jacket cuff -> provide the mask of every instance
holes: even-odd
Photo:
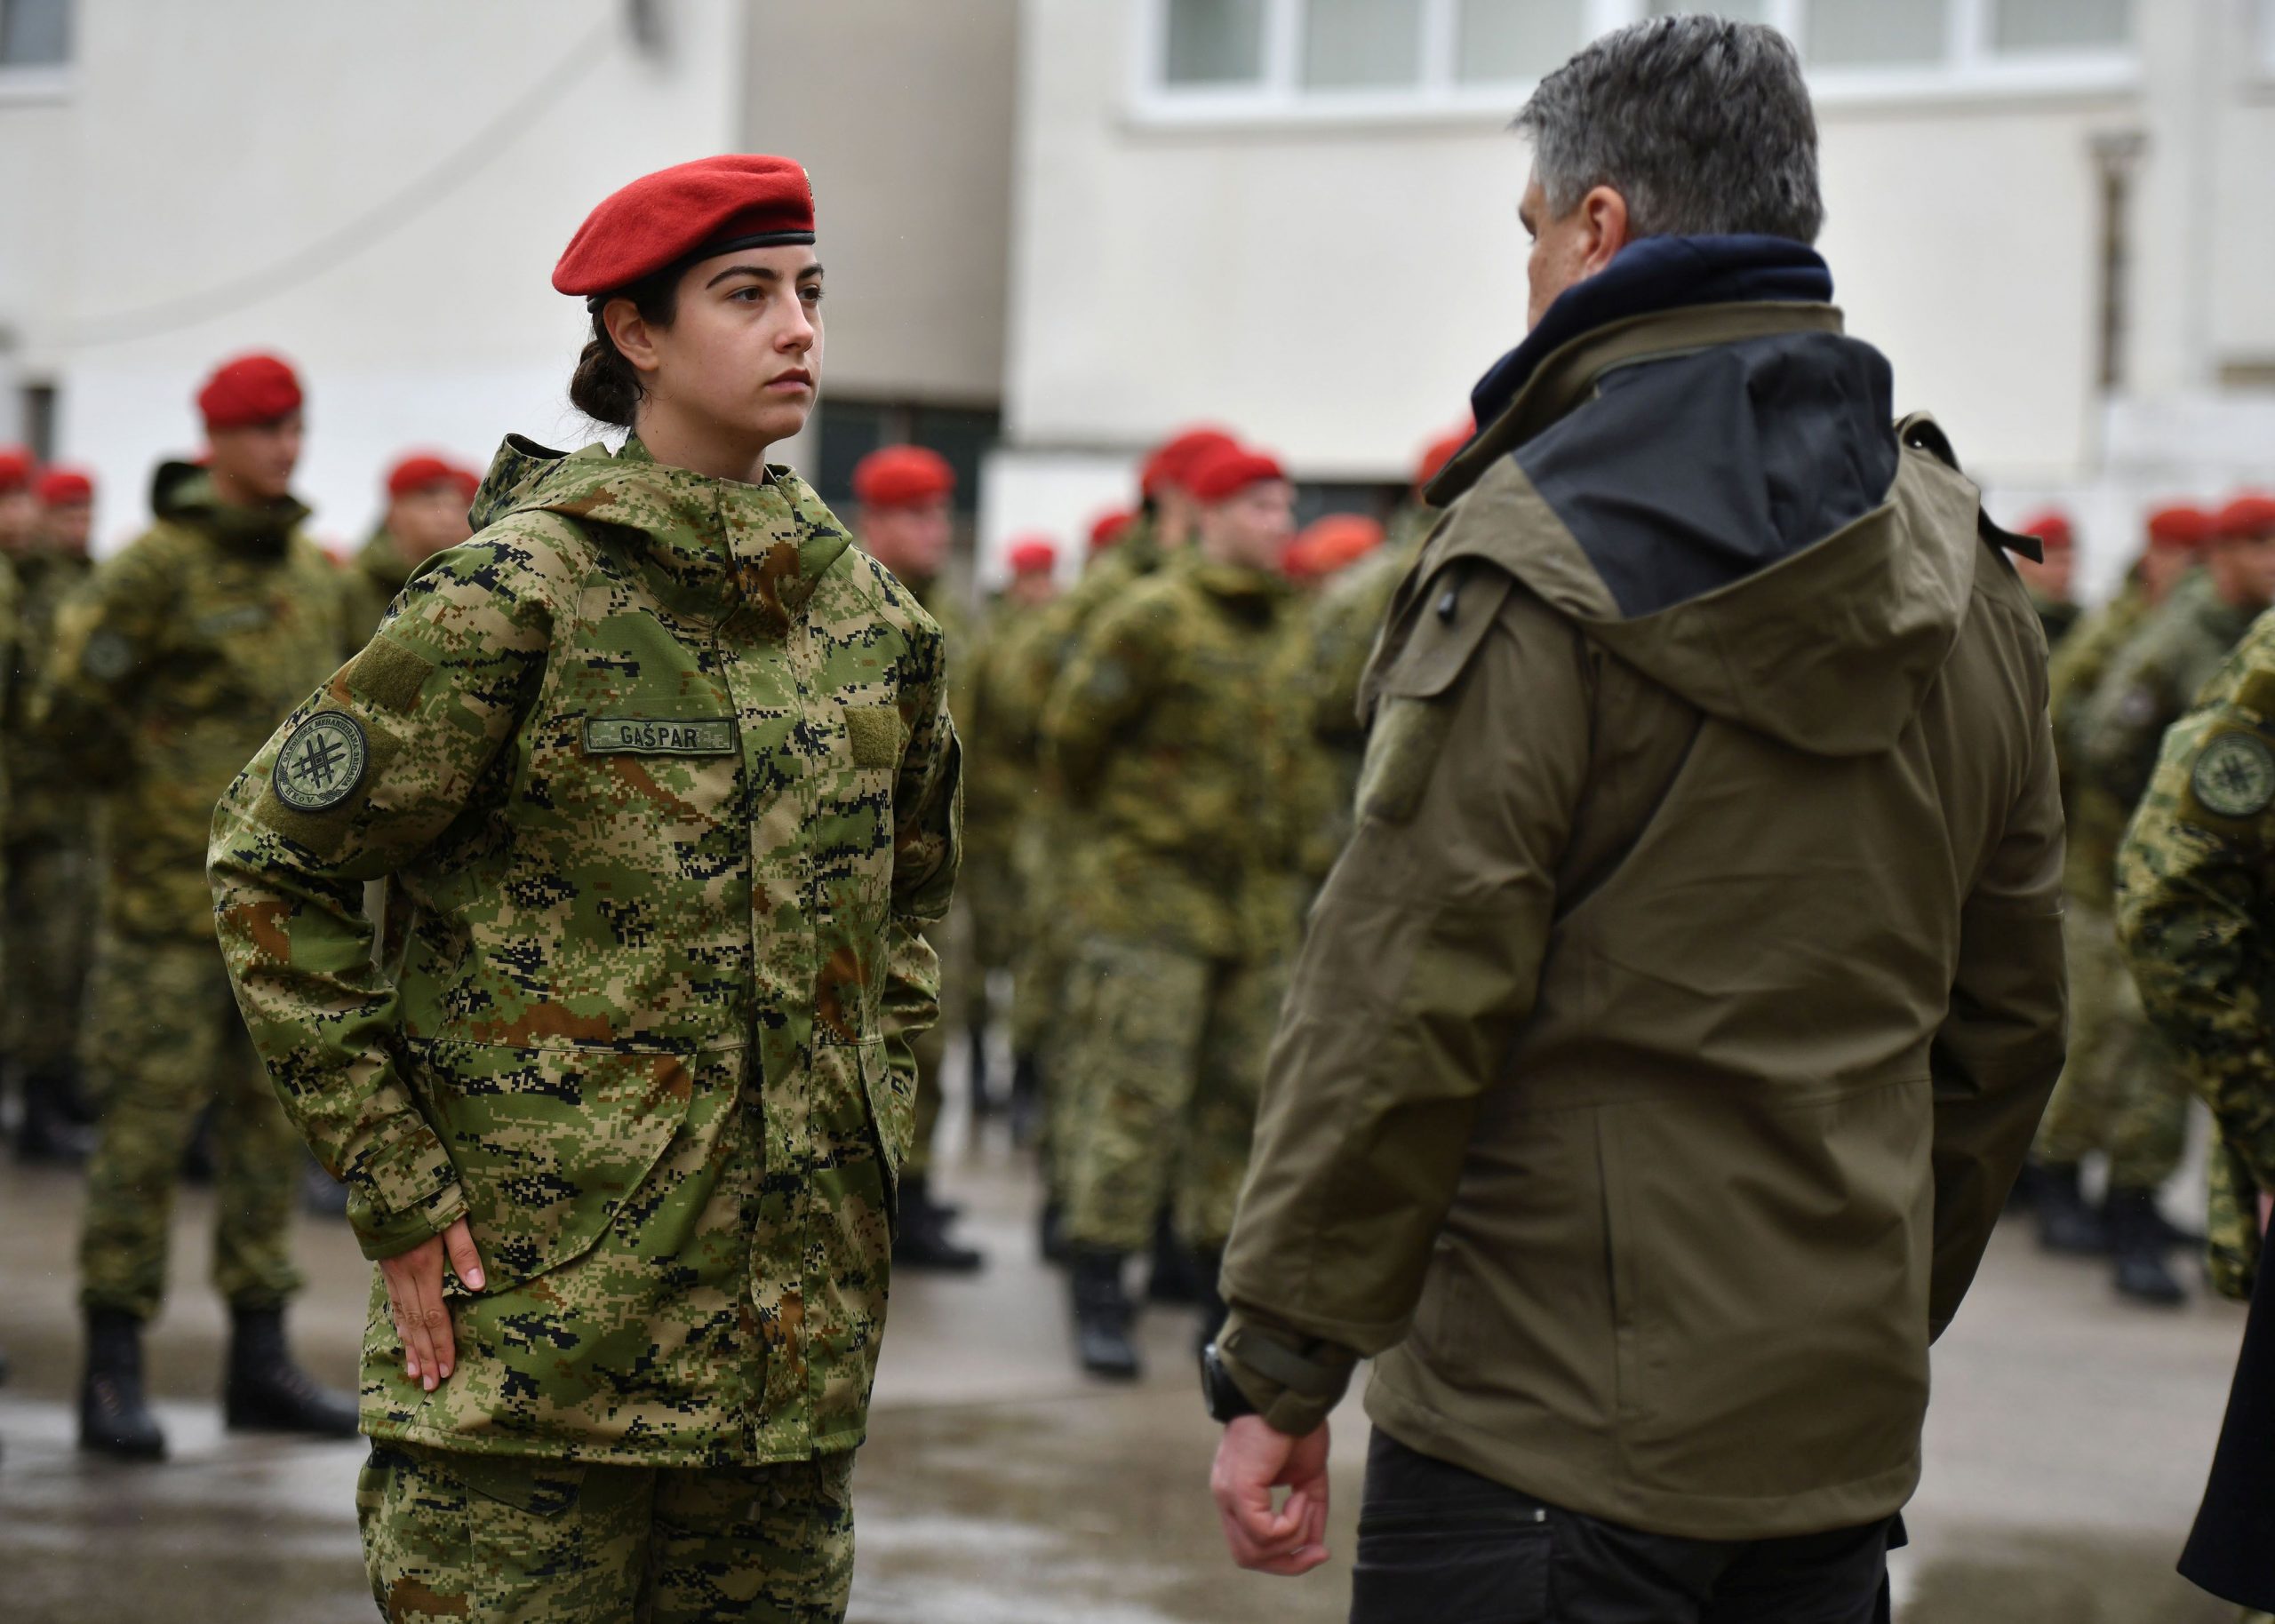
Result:
[[[1216,1340],[1218,1356],[1226,1372],[1267,1424],[1289,1437],[1305,1437],[1321,1427],[1345,1394],[1359,1356],[1335,1343],[1264,1324],[1234,1309]]]
[[[365,1256],[377,1260],[395,1255],[443,1231],[467,1211],[467,1200],[445,1147],[424,1118],[413,1118],[415,1125],[390,1143],[366,1152],[348,1166],[349,1219]]]

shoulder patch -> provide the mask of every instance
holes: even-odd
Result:
[[[127,674],[134,665],[134,649],[123,634],[106,628],[96,632],[88,639],[82,654],[82,668],[86,675],[104,682],[115,681]]]
[[[2254,817],[2275,803],[2275,751],[2252,733],[2230,731],[2214,735],[2199,752],[2191,775],[2191,787],[2194,799],[2205,810],[2221,818],[2237,819]]]
[[[848,706],[843,713],[856,768],[890,768],[898,764],[903,746],[898,712],[890,705],[861,706]]]
[[[311,716],[296,727],[280,749],[272,775],[272,786],[280,802],[299,812],[327,810],[347,800],[360,784],[367,769],[369,751],[362,725],[343,712],[325,711]]]

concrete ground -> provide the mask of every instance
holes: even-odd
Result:
[[[1125,1389],[1088,1383],[1071,1366],[1058,1278],[1032,1256],[1033,1180],[1006,1146],[990,1142],[952,1158],[940,1181],[970,1207],[963,1229],[994,1260],[977,1280],[903,1279],[897,1288],[871,1437],[858,1471],[859,1565],[851,1618],[873,1624],[1243,1624],[1260,1619],[1321,1624],[1345,1617],[1366,1421],[1354,1402],[1338,1414],[1332,1564],[1295,1582],[1240,1574],[1225,1557],[1204,1484],[1215,1430],[1199,1410],[1184,1317],[1156,1311],[1145,1326],[1152,1360],[1147,1381]],[[2206,1297],[2162,1314],[2120,1305],[2095,1266],[2045,1260],[2014,1225],[1998,1238],[1961,1318],[1937,1350],[1927,1477],[1908,1517],[1913,1543],[1896,1570],[1904,1624],[2211,1624],[2235,1617],[2173,1576],[2221,1416],[2242,1314]],[[361,1573],[350,1498],[361,1447],[234,1438],[220,1430],[216,1405],[224,1316],[204,1284],[210,1203],[193,1192],[179,1214],[175,1301],[152,1334],[149,1357],[175,1457],[159,1469],[89,1461],[74,1453],[70,1405],[78,1349],[71,1267],[80,1191],[72,1176],[0,1166],[0,1339],[16,1370],[0,1401],[0,1616],[21,1624],[211,1618],[239,1624],[345,1624],[375,1616]],[[342,1225],[304,1221],[297,1244],[314,1286],[295,1322],[298,1344],[322,1378],[349,1385],[368,1271]]]

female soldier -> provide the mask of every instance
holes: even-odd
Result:
[[[363,1358],[361,1522],[373,1590],[389,1620],[842,1620],[853,1549],[848,1491],[884,1318],[896,1171],[911,1132],[911,1037],[935,1016],[937,963],[921,932],[949,903],[960,796],[938,628],[767,448],[801,428],[814,402],[823,351],[810,186],[795,163],[741,155],[683,164],[635,181],[596,208],[555,267],[555,287],[588,299],[593,325],[571,399],[630,438],[565,456],[509,438],[476,501],[476,537],[435,559],[404,589],[374,641],[284,724],[219,808],[210,861],[224,947],[247,1020],[300,1132],[351,1190],[351,1221],[379,1270]],[[375,970],[361,887],[383,877],[391,890],[384,967]]]

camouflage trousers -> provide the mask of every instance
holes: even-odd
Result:
[[[2216,1293],[2237,1302],[2250,1302],[2263,1246],[2260,1227],[2257,1187],[2248,1166],[2229,1147],[2223,1135],[2215,1134],[2209,1157],[2207,1230],[2207,1273]]]
[[[1286,977],[1282,965],[1219,961],[1153,944],[1101,936],[1085,944],[1074,970],[1082,1007],[1065,1068],[1076,1095],[1065,1119],[1072,1137],[1067,1234],[1078,1245],[1128,1253],[1148,1246],[1163,1201],[1173,1200],[1173,1217],[1181,1239],[1202,1253],[1220,1250],[1227,1238],[1246,1168],[1266,1057]]]
[[[66,1069],[73,1053],[93,931],[94,855],[85,843],[44,838],[11,842],[5,852],[4,927],[0,928],[0,999],[5,999],[4,1033],[0,1038],[9,1054],[28,1073],[52,1074]]]
[[[1000,842],[991,841],[984,846],[968,845],[958,877],[958,897],[966,901],[971,916],[973,955],[978,973],[1010,969],[1018,963],[1027,914],[1017,862],[1012,852]]]
[[[358,1479],[357,1512],[372,1594],[387,1624],[475,1620],[498,1624],[830,1624],[845,1617],[853,1564],[852,1452],[790,1464],[719,1469],[635,1468],[529,1457],[471,1455],[377,1442]]]
[[[2072,900],[2063,925],[2071,987],[2071,1030],[2064,1069],[2040,1128],[2033,1155],[2042,1164],[2074,1164],[2094,1150],[2107,1154],[2113,1189],[2158,1189],[2174,1174],[2184,1154],[2190,1096],[2182,1068],[2152,1036],[2109,913]]]
[[[100,935],[83,1015],[81,1060],[99,1117],[99,1142],[89,1167],[80,1256],[83,1304],[151,1318],[164,1297],[171,1213],[181,1162],[203,1110],[212,1105],[218,1205],[213,1278],[218,1291],[235,1307],[278,1306],[302,1284],[290,1255],[289,1229],[302,1159],[300,1144],[251,1049],[215,941],[125,937],[106,930]]]
[[[928,1177],[932,1164],[934,1142],[944,1104],[942,1079],[950,1034],[962,1032],[976,1010],[985,1010],[986,991],[972,951],[972,933],[970,912],[959,904],[938,927],[930,938],[939,955],[942,990],[939,1017],[935,1023],[911,1041],[917,1068],[914,1129],[910,1149],[900,1169],[903,1176]]]

